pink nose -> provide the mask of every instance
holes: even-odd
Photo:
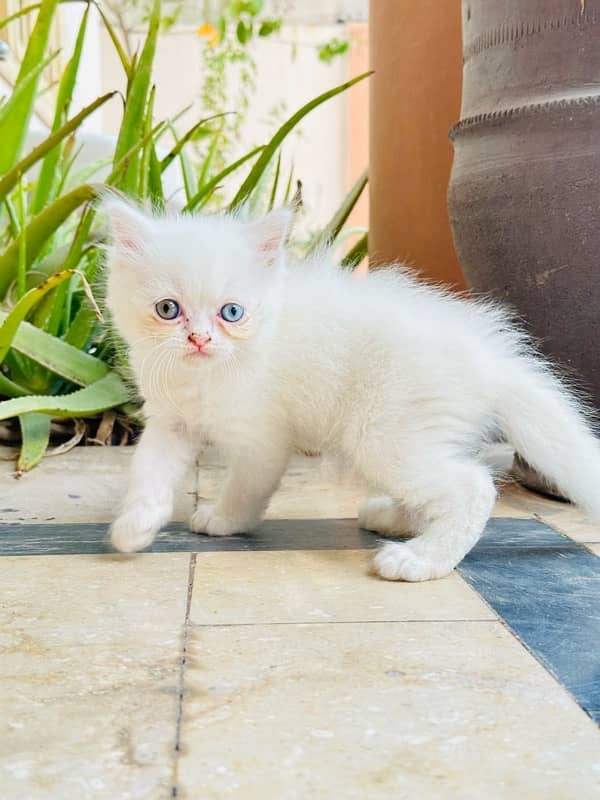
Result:
[[[200,352],[207,344],[211,342],[211,336],[206,334],[202,335],[194,333],[190,333],[188,336],[188,341]]]

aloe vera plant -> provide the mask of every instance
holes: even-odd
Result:
[[[28,126],[34,110],[40,76],[55,54],[48,52],[49,31],[59,0],[42,0],[1,21],[0,28],[13,23],[26,13],[38,15],[11,95],[0,107],[0,368],[0,421],[18,417],[21,443],[17,469],[24,472],[38,464],[49,444],[52,418],[90,418],[110,409],[122,409],[124,414],[136,413],[135,402],[122,370],[122,362],[110,343],[93,297],[101,294],[98,272],[101,262],[102,231],[97,222],[94,201],[99,194],[111,189],[125,192],[137,200],[166,204],[164,170],[179,160],[186,194],[185,212],[193,212],[213,203],[224,181],[243,169],[248,173],[225,208],[236,209],[245,203],[253,203],[261,191],[267,207],[290,198],[294,172],[282,163],[281,146],[290,131],[313,109],[367,76],[362,75],[315,98],[284,123],[269,141],[223,167],[208,154],[204,162],[197,164],[188,148],[199,134],[215,136],[212,150],[218,147],[218,131],[211,134],[210,119],[200,120],[180,135],[173,120],[154,120],[152,71],[161,19],[161,0],[153,0],[144,41],[139,53],[131,59],[106,15],[99,11],[127,79],[122,120],[112,160],[112,171],[102,184],[68,181],[73,162],[74,139],[82,123],[116,94],[109,91],[75,114],[69,110],[84,47],[90,6],[84,11],[73,49],[57,88],[53,120],[46,139],[27,153],[25,148]],[[366,175],[361,178],[325,230],[316,237],[319,243],[336,238],[366,183]],[[366,237],[347,254],[345,266],[352,268],[364,256]],[[164,157],[158,158],[158,141],[169,130],[175,141]]]

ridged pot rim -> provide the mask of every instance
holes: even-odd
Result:
[[[516,119],[535,114],[549,114],[556,110],[590,108],[600,106],[600,93],[574,98],[562,98],[539,103],[531,103],[479,114],[463,118],[456,123],[450,130],[448,136],[452,142],[461,134],[479,127],[483,127],[507,120]]]
[[[474,58],[492,49],[504,46],[512,46],[521,41],[533,38],[545,33],[555,32],[566,33],[574,29],[577,30],[587,26],[594,26],[600,23],[600,10],[590,10],[584,7],[574,13],[523,20],[513,20],[483,31],[466,43],[463,52],[463,61],[465,65]]]

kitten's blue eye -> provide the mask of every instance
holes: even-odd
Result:
[[[237,322],[243,317],[244,313],[244,309],[241,305],[234,303],[227,303],[220,309],[220,314],[223,319],[228,322]]]
[[[180,305],[173,299],[168,298],[158,301],[155,305],[155,309],[158,316],[165,320],[173,320],[179,317],[181,313]]]

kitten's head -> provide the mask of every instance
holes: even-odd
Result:
[[[119,199],[109,198],[102,204],[110,222],[111,242],[108,251],[108,282],[107,303],[115,324],[126,341],[138,355],[168,359],[170,363],[200,370],[237,361],[244,353],[260,350],[261,344],[272,329],[277,310],[277,296],[283,264],[283,249],[293,213],[289,208],[276,211],[257,221],[247,221],[235,216],[163,216],[148,214]]]

